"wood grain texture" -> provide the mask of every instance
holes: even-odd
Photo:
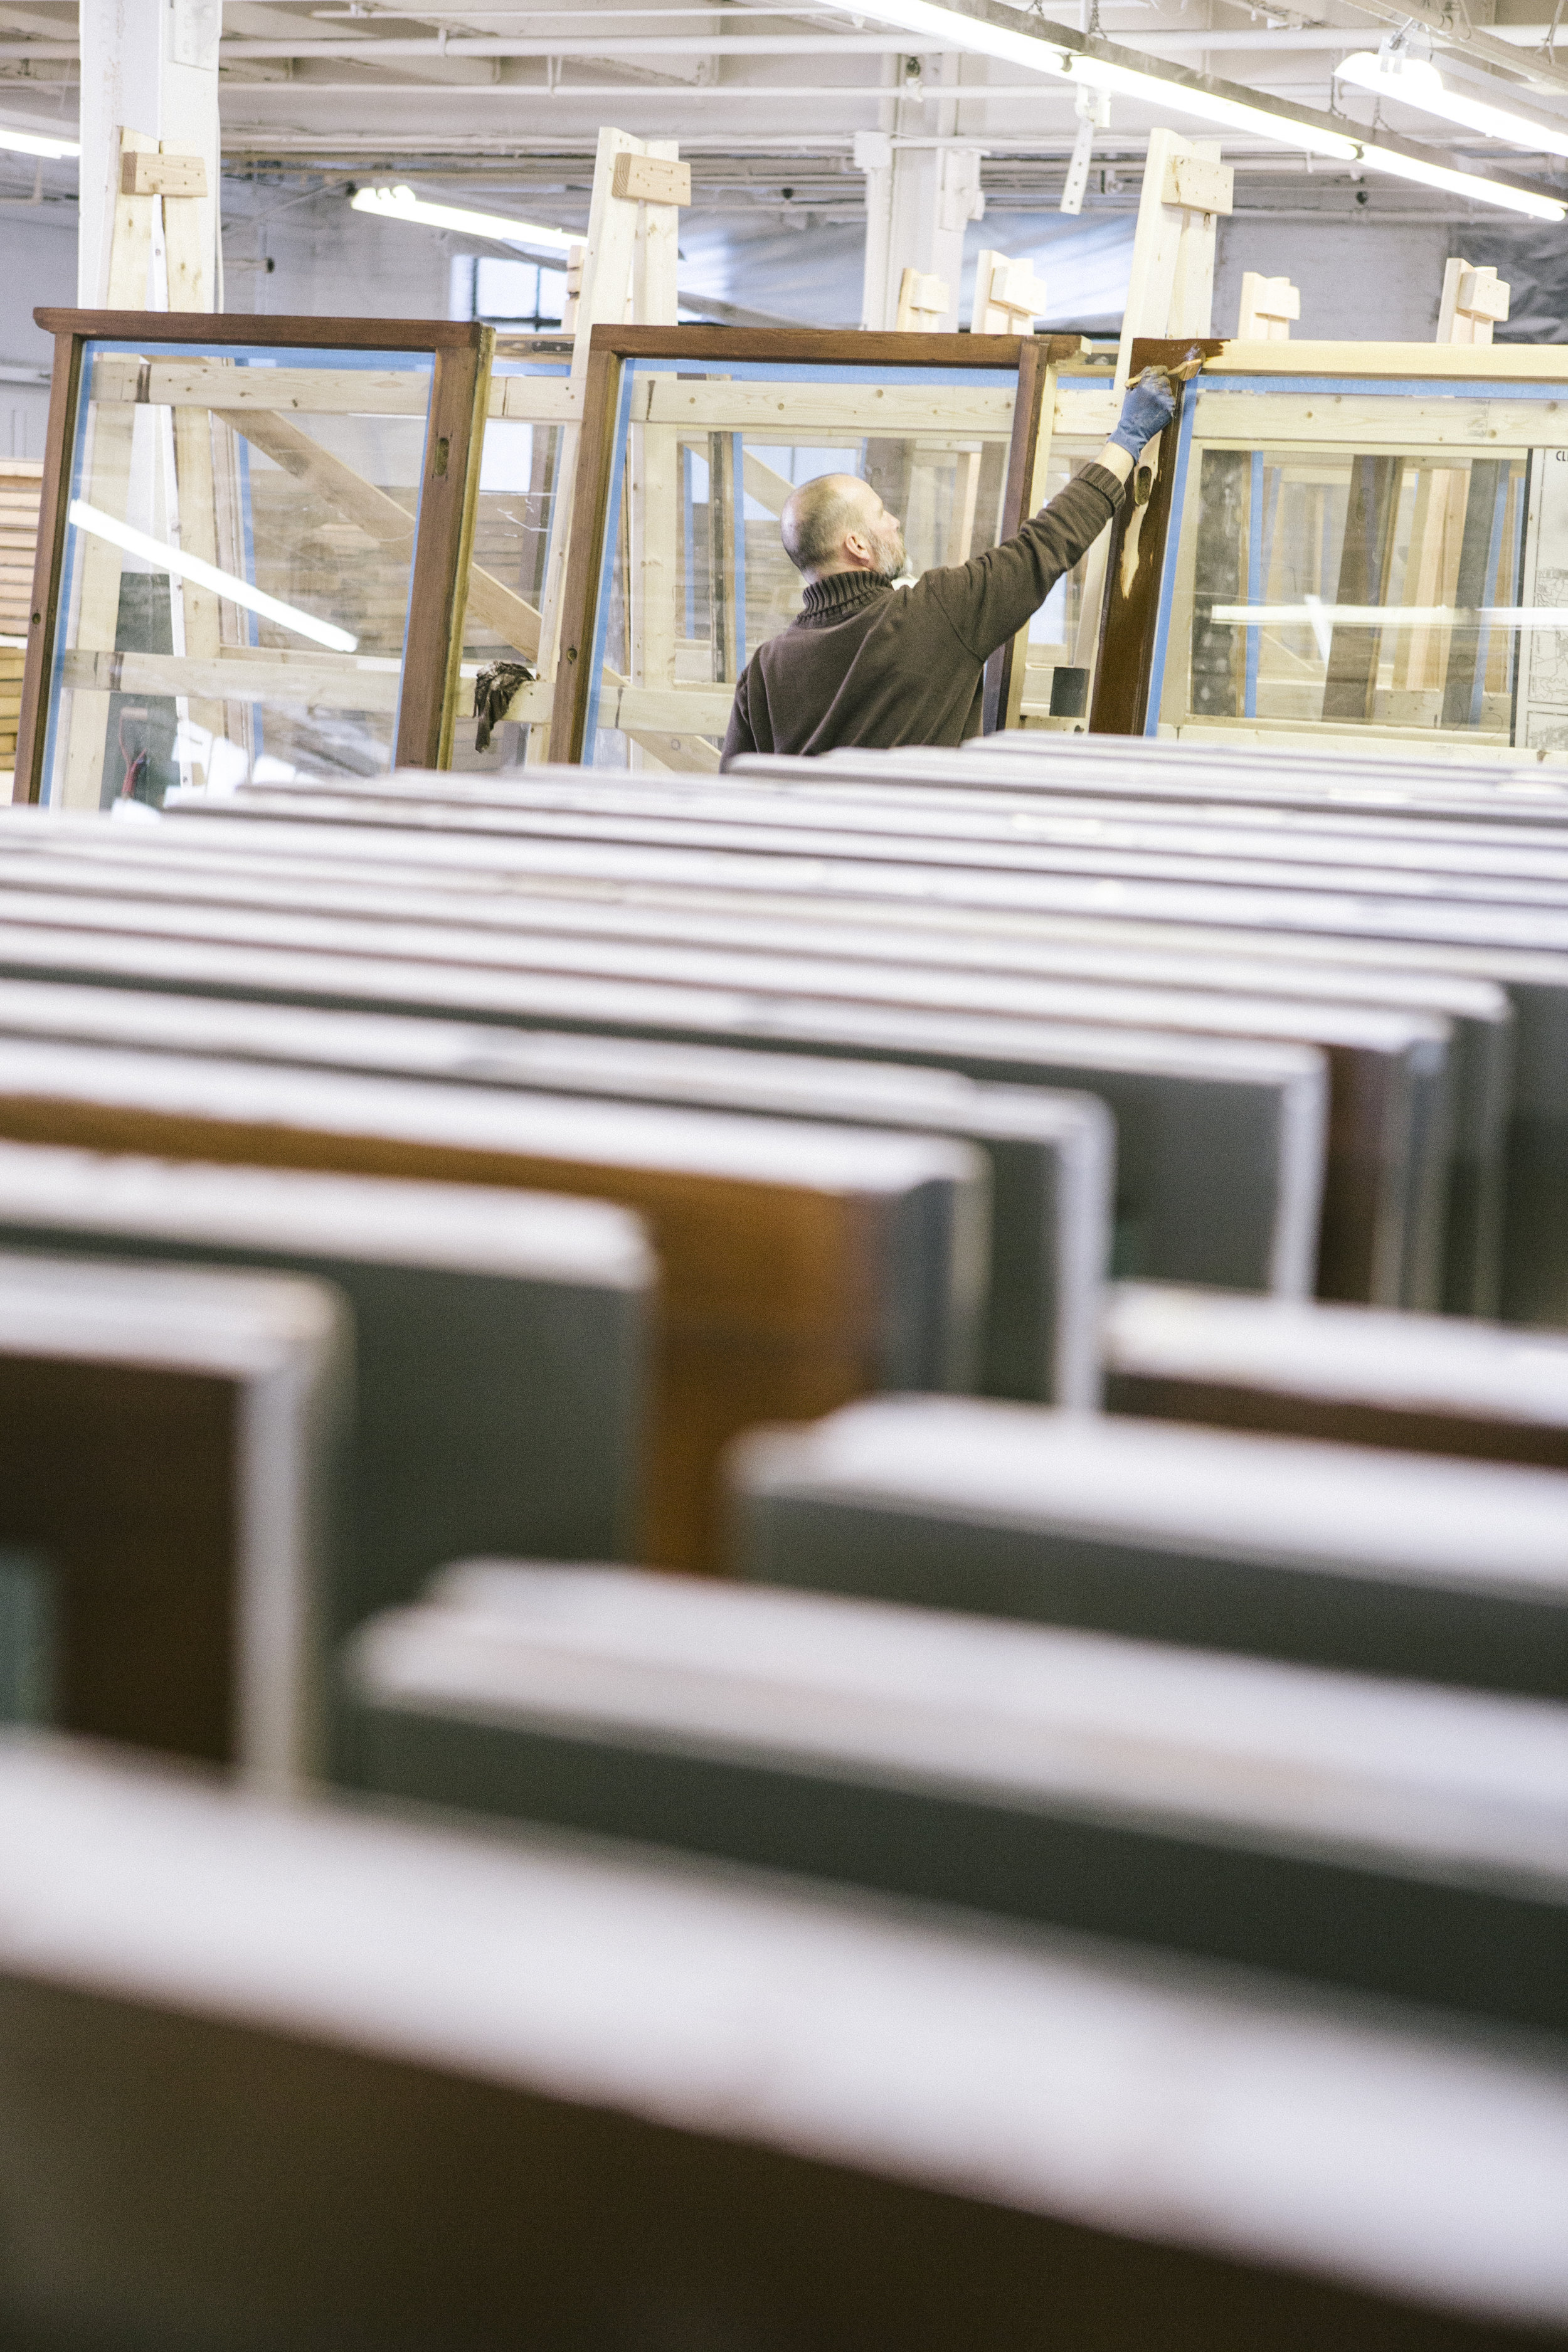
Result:
[[[1304,1388],[1295,1392],[1271,1382],[1269,1386],[1142,1370],[1112,1362],[1107,1373],[1107,1409],[1135,1416],[1442,1455],[1454,1455],[1568,1471],[1568,1428],[1534,1422],[1407,1407],[1362,1397],[1331,1397]]]
[[[234,1671],[240,1542],[237,1386],[231,1380],[162,1369],[0,1353],[0,1538],[36,1549],[54,1573],[59,1633],[56,1720],[61,1729],[215,1762],[234,1761],[237,1726]]]
[[[1182,386],[1173,420],[1159,439],[1159,468],[1152,496],[1141,516],[1128,497],[1113,521],[1089,732],[1140,735],[1145,728],[1159,605],[1159,593],[1170,519],[1183,401],[1191,395],[1191,386]],[[1215,338],[1136,339],[1131,347],[1129,381],[1135,381],[1147,366],[1179,366],[1194,350],[1208,355],[1224,348]],[[1136,569],[1128,586],[1123,585],[1122,551],[1133,528],[1139,530]]]
[[[715,1482],[718,1456],[733,1435],[760,1421],[812,1419],[879,1386],[885,1227],[877,1197],[650,1167],[606,1164],[394,1137],[185,1116],[117,1099],[0,1094],[0,1133],[13,1139],[216,1162],[283,1166],[481,1184],[616,1200],[646,1217],[663,1275],[641,1556],[658,1566],[714,1569],[721,1561]]]
[[[1047,352],[1031,338],[1019,343],[1018,374],[998,537],[1004,541],[1015,536],[1031,510],[1036,478],[1036,461],[1047,386],[1054,390],[1054,379]],[[983,731],[990,734],[1005,724],[1016,699],[1012,691],[1015,664],[1021,666],[1025,654],[1016,640],[1010,640],[989,657],[984,672]]]
[[[424,319],[367,319],[246,313],[237,311],[167,313],[135,310],[89,310],[45,307],[34,310],[35,320],[47,333],[95,340],[143,342],[150,347],[169,342],[256,345],[266,348],[284,347],[425,351],[478,349],[486,330],[477,323]]]
[[[622,357],[611,338],[615,333],[675,338],[682,330],[595,330],[584,392],[584,421],[577,446],[571,508],[572,528],[563,594],[560,660],[556,677],[550,734],[550,758],[558,762],[579,762],[584,759],[598,576],[613,478],[616,417],[621,386]]]
[[[68,470],[74,447],[81,380],[81,340],[66,331],[57,332],[33,578],[33,585],[13,788],[14,801],[37,803],[40,798],[47,713],[47,689],[58,632],[57,608],[69,499]]]
[[[17,2147],[13,2208],[31,2259],[26,2318],[73,2342],[110,2310],[136,2342],[172,2342],[197,2313],[212,2333],[269,2352],[341,2342],[379,2352],[444,2342],[480,2347],[536,2343],[575,2352],[702,2344],[818,2352],[1527,2352],[1548,2339],[1530,2324],[1444,2310],[1407,2289],[1376,2292],[1245,2252],[1230,2256],[1145,2235],[1141,2209],[1126,2230],[1098,2227],[1007,2202],[1007,2189],[966,2194],[735,2133],[719,2108],[704,2126],[649,2121],[584,2071],[557,2095],[450,2066],[432,2020],[428,2049],[398,2058],[281,2026],[263,2010],[245,2019],[157,2004],[128,1979],[89,1992],[42,1973],[0,1979],[0,2068]],[[1428,2043],[1414,2041],[1396,2072],[1391,2080],[1414,2103]],[[1259,2112],[1254,2128],[1266,2140],[1281,2126]]]
[[[471,552],[493,340],[487,328],[477,342],[436,352],[411,581],[403,684],[398,713],[395,757],[397,765],[437,769],[448,763],[461,657],[464,602]]]
[[[675,328],[599,325],[593,330],[592,350],[612,352],[622,357],[741,361],[758,360],[882,367],[897,372],[910,366],[1016,369],[1025,341],[1044,352],[1049,363],[1061,366],[1081,356],[1082,339],[1075,334],[1027,338],[861,331],[858,330],[748,330],[705,326]]]

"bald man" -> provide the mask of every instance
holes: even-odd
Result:
[[[760,647],[739,681],[724,744],[723,765],[752,750],[816,755],[839,746],[953,745],[980,731],[983,670],[988,656],[1020,631],[1112,519],[1139,454],[1174,415],[1174,395],[1166,378],[1144,377],[1128,392],[1117,428],[1098,458],[1008,541],[962,564],[928,570],[909,588],[893,586],[906,562],[900,525],[869,485],[853,475],[826,475],[795,488],[780,518],[784,547],[806,583],[802,612],[789,626]]]

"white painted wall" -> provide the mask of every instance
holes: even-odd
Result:
[[[44,453],[48,402],[48,373],[52,361],[52,341],[33,322],[36,307],[73,307],[76,298],[77,244],[74,207],[40,207],[37,223],[26,220],[27,206],[17,205],[0,211],[0,239],[6,263],[0,274],[0,455],[40,459]]]

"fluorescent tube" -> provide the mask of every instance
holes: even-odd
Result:
[[[145,560],[176,578],[185,579],[333,651],[353,653],[359,640],[347,632],[261,592],[247,582],[145,534],[79,499],[71,501],[68,518],[75,527]]]
[[[27,132],[7,127],[0,127],[0,149],[47,159],[79,158],[81,151],[78,142]]]
[[[585,231],[574,232],[423,200],[407,185],[358,190],[350,200],[352,208],[387,218],[457,231],[498,241],[559,250],[563,253],[584,240]]]
[[[1385,99],[1480,131],[1489,136],[1538,152],[1568,158],[1568,131],[1550,126],[1445,85],[1441,73],[1430,60],[1406,54],[1387,61],[1373,52],[1356,51],[1335,68],[1336,79]]]
[[[1353,163],[1359,157],[1359,142],[1294,121],[1289,117],[1091,56],[1074,56],[1068,68],[1072,79],[1095,87],[1132,96],[1161,108],[1222,129],[1227,128],[1329,158]]]
[[[839,13],[907,32],[916,48],[922,37],[945,47],[1003,58],[1042,74],[1132,97],[1166,113],[1347,163],[1353,163],[1544,221],[1568,218],[1568,205],[1489,179],[1405,155],[1394,148],[1296,118],[1287,110],[1209,89],[1178,74],[1163,75],[1153,58],[1142,68],[1051,40],[1048,24],[1040,34],[1021,32],[931,0],[829,0]]]
[[[1506,209],[1542,221],[1560,222],[1568,216],[1568,205],[1489,178],[1414,158],[1368,141],[1361,146],[1361,159],[1365,168]]]

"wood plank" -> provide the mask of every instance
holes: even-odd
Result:
[[[733,684],[721,682],[710,687],[673,685],[663,688],[616,683],[607,677],[601,688],[600,727],[634,728],[723,735],[734,700]]]
[[[953,332],[922,335],[917,342],[904,333],[853,330],[679,328],[605,325],[594,328],[593,349],[629,358],[664,358],[698,363],[755,360],[888,368],[894,372],[912,364],[936,368],[1016,370],[1022,343],[1018,337],[992,337]],[[1089,345],[1080,334],[1060,334],[1032,337],[1051,364],[1064,367],[1084,359]]]
[[[586,238],[582,256],[572,350],[571,385],[582,400],[584,421],[591,416],[594,336],[602,325],[620,327],[628,315],[634,294],[638,209],[614,197],[614,173],[619,156],[645,152],[645,143],[612,125],[599,126]],[[561,435],[540,604],[541,617],[536,656],[542,675],[556,682],[570,699],[572,681],[563,674],[580,658],[575,649],[563,656],[564,632],[576,625],[569,617],[581,518],[579,504],[583,427],[567,424]],[[558,711],[552,729],[531,728],[526,752],[530,765],[547,756],[552,739],[559,752],[566,713]],[[595,451],[589,470],[596,477],[601,459]],[[577,684],[585,688],[586,672]]]
[[[665,1283],[641,1525],[642,1556],[665,1566],[719,1565],[717,1462],[736,1432],[761,1421],[805,1419],[890,1380],[941,1385],[946,1348],[959,1344],[951,1251],[980,1206],[984,1171],[976,1154],[949,1142],[863,1130],[518,1095],[310,1071],[281,1071],[205,1058],[12,1043],[0,1045],[0,1132],[16,1140],[142,1152],[176,1159],[411,1177],[616,1201],[645,1217]],[[931,1218],[940,1212],[950,1240],[932,1249]]]
[[[403,665],[391,659],[357,664],[352,658],[292,660],[262,650],[258,659],[235,660],[232,649],[205,656],[173,656],[124,651],[68,651],[62,657],[61,684],[68,689],[165,696],[194,696],[250,703],[273,702],[386,713],[396,710]]]
[[[568,1094],[951,1137],[978,1150],[991,1169],[991,1265],[972,1384],[983,1394],[1077,1407],[1091,1407],[1099,1398],[1098,1325],[1103,1269],[1110,1260],[1113,1131],[1102,1107],[1080,1096],[981,1086],[945,1072],[861,1060],[542,1030],[487,1039],[477,1067],[472,1028],[434,1017],[413,1019],[93,986],[40,989],[0,984],[0,1034],[197,1053],[552,1094]],[[285,886],[289,904],[320,906],[334,900],[313,866]],[[566,909],[521,890],[513,896],[519,924],[546,923]],[[652,911],[647,936],[675,935],[701,918],[684,908],[672,918]],[[393,891],[381,900],[390,917],[407,898]],[[1500,1030],[1507,1006],[1488,1006]]]
[[[1091,443],[1096,449],[1103,446],[1118,420],[1121,404],[1121,396],[1111,389],[1086,391],[1068,385],[1058,384],[1056,394],[1053,437]]]
[[[1232,339],[1220,344],[1216,355],[1205,362],[1205,373],[1352,378],[1362,377],[1558,383],[1563,379],[1563,362],[1557,348],[1550,345],[1494,345],[1484,347],[1405,342],[1290,340],[1285,346],[1272,341],[1245,342]]]
[[[1462,1690],[1441,1694],[1168,1647],[755,1586],[719,1588],[642,1572],[485,1563],[449,1570],[423,1602],[363,1626],[347,1658],[373,1787],[405,1800],[682,1851],[1090,1936],[1098,1934],[1562,2035],[1568,2027],[1568,1974],[1561,1966],[1562,1918],[1568,1906],[1568,1717],[1544,1742],[1540,1712]]]
[[[1532,448],[1568,446],[1568,401],[1435,399],[1420,396],[1228,393],[1206,391],[1200,377],[1194,388],[1198,399],[1194,437],[1205,446],[1313,452],[1327,446],[1359,451],[1390,451],[1419,457],[1436,451],[1462,451],[1485,456],[1524,453]]]
[[[794,488],[793,484],[749,450],[742,449],[743,483],[746,495],[753,499],[773,515],[781,515]]]
[[[202,340],[208,344],[286,348],[433,351],[474,346],[482,329],[471,321],[374,317],[214,312],[203,317]],[[88,340],[137,343],[183,340],[160,314],[150,315],[144,308],[87,310],[46,306],[36,313],[37,322],[47,334],[68,334]]]
[[[44,788],[44,761],[52,665],[59,632],[59,589],[67,537],[70,475],[80,410],[81,341],[69,331],[57,336],[54,351],[42,494],[32,599],[28,608],[23,709],[19,723],[12,790],[16,802],[37,803]]]
[[[416,964],[410,939],[365,938],[363,926],[133,904],[134,892],[50,906],[8,886],[0,899],[0,968],[17,980],[97,977],[117,986],[196,988],[204,992],[318,1003],[540,1028],[574,1024],[613,1034],[918,1064],[986,1081],[1098,1096],[1118,1124],[1119,1263],[1152,1276],[1304,1295],[1310,1289],[1321,1210],[1329,1078],[1322,1054],[1298,1042],[1092,1023],[1076,994],[1068,1019],[936,1009],[917,998],[892,1003],[881,975],[857,999],[794,985],[802,974],[767,973],[765,994],[707,966],[701,985],[679,953],[638,960],[635,977],[574,973],[562,951],[510,953],[514,969],[498,971],[492,940],[425,938]],[[486,859],[484,845],[444,839],[444,829],[405,824],[395,839],[432,866],[494,862],[497,871],[538,871],[541,852],[521,842],[505,844],[505,865]],[[669,872],[670,850],[644,855],[552,842],[542,859],[548,871],[612,878],[639,864],[656,882]],[[301,818],[342,828],[356,866],[384,858],[393,837],[343,820],[349,804],[324,791],[302,797]],[[779,885],[831,896],[876,868],[836,876],[831,856],[773,859]],[[941,868],[919,876],[921,899],[941,902]],[[236,822],[204,814],[202,826]]]
[[[492,377],[489,404],[489,415],[549,425],[580,424],[582,412],[582,388],[564,377],[510,373]]]
[[[1550,1533],[1568,1502],[1568,1479],[1541,1471],[1251,1434],[1202,1432],[1105,1415],[1079,1420],[955,1398],[868,1401],[803,1432],[759,1432],[737,1452],[735,1522],[741,1572],[760,1581],[1058,1624],[1204,1649],[1559,1703],[1568,1691],[1568,1563]]]
[[[674,374],[640,376],[633,388],[633,414],[637,419],[708,431],[742,429],[761,444],[808,443],[839,435],[909,436],[949,432],[1004,439],[1011,434],[1015,394],[1011,387],[868,386],[724,381],[693,382]]]
[[[172,2281],[198,2286],[210,2338],[271,2351],[314,2344],[615,2344],[632,2311],[646,2344],[689,2344],[695,2307],[739,2345],[786,2312],[795,2341],[820,2352],[947,2352],[961,2343],[1019,2352],[1070,2327],[1083,2352],[1148,2343],[1163,2311],[1207,2352],[1309,2345],[1369,2352],[1523,2352],[1563,2330],[1565,2071],[1557,2051],[1474,2031],[1431,2010],[1367,2010],[1301,1983],[1030,1935],[783,1877],[730,1883],[709,1868],[588,1843],[381,1818],[348,1805],[274,1806],[118,1759],[14,1743],[0,1760],[0,2051],[16,2142],[34,2152],[11,2192],[16,2238],[33,2252],[26,2294],[8,2284],[3,2317],[56,2342],[161,2340]],[[331,2259],[300,2260],[331,2213]]]
[[[1109,1405],[1125,1413],[1351,1444],[1568,1470],[1568,1340],[1543,1331],[1521,1339],[1503,1328],[1455,1318],[1394,1316],[1321,1306],[1295,1308],[1179,1289],[1122,1285],[1109,1293],[1105,1323]]]
[[[680,509],[680,457],[675,435],[668,426],[645,424],[632,425],[628,462],[630,672],[638,688],[664,688],[674,686]]]
[[[618,1207],[498,1191],[155,1160],[106,1160],[92,1153],[0,1144],[0,1252],[68,1253],[73,1259],[245,1268],[327,1284],[348,1303],[354,1340],[353,1393],[339,1401],[351,1425],[343,1545],[321,1565],[312,1601],[310,1676],[336,1716],[339,1643],[373,1610],[415,1599],[427,1576],[451,1559],[495,1547],[618,1559],[633,1547],[643,1425],[645,1355],[657,1299],[657,1271],[638,1221]],[[145,1668],[137,1644],[127,1644],[132,1676]],[[115,1680],[112,1659],[99,1667],[106,1687]]]
[[[437,352],[418,507],[418,525],[409,591],[405,659],[394,757],[398,764],[439,768],[449,763],[460,673],[465,608],[471,588],[472,551],[493,336],[486,328],[476,345]]]
[[[197,405],[220,411],[260,409],[283,415],[357,415],[424,416],[429,404],[430,373],[425,364],[391,369],[353,369],[237,366],[229,361],[159,360],[109,353],[95,359],[91,399],[101,404]]]

